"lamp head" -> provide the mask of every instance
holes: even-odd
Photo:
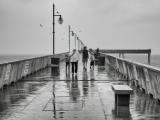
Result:
[[[74,32],[72,30],[72,36],[74,36]]]
[[[63,18],[60,16],[58,20],[58,23],[61,24],[63,23]]]

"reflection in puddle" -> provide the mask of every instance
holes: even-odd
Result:
[[[5,115],[9,115],[14,113],[14,112],[23,110],[25,107],[26,106],[33,100],[36,94],[38,94],[38,90],[39,90],[46,84],[43,82],[18,82],[14,83],[9,86],[7,86],[0,91],[0,114],[2,118]]]
[[[74,79],[76,80],[72,80],[71,84],[70,95],[71,98],[73,102],[75,102],[79,99],[80,95],[80,91],[78,85],[78,80]]]

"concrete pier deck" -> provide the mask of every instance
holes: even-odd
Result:
[[[160,119],[160,105],[155,101],[150,98],[138,90],[134,90],[134,94],[131,95],[130,103],[130,107],[124,107],[122,106],[118,108],[116,106],[115,108],[114,93],[111,87],[112,84],[123,84],[132,85],[130,83],[120,77],[118,77],[119,75],[103,66],[96,66],[94,70],[90,70],[88,65],[87,71],[83,70],[82,63],[79,63],[78,74],[73,76],[70,74],[66,74],[65,67],[65,63],[60,63],[60,75],[53,75],[50,67],[24,79],[4,88],[0,93],[0,120],[118,120],[141,120],[145,119],[150,120],[156,120]],[[133,90],[135,88],[132,86]]]

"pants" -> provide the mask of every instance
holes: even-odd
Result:
[[[66,62],[66,72],[68,72],[70,68],[70,62]]]
[[[94,69],[94,61],[90,61],[90,68],[93,67]]]
[[[72,66],[72,73],[77,73],[78,67],[78,62],[71,62]]]
[[[87,65],[88,59],[83,59],[83,67],[86,68],[87,68]]]

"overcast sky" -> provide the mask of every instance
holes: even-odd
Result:
[[[59,25],[57,21],[58,18],[56,16],[56,24],[55,28],[56,32],[56,52],[62,52],[68,50],[68,25],[71,25],[72,30],[76,32],[81,40],[90,48],[119,49],[136,49],[151,48],[154,54],[160,54],[160,0],[53,0],[0,0],[0,54],[52,54],[52,5],[54,1],[56,9],[63,17],[64,21],[63,25]],[[72,36],[71,41],[71,47],[74,48],[74,40]]]

